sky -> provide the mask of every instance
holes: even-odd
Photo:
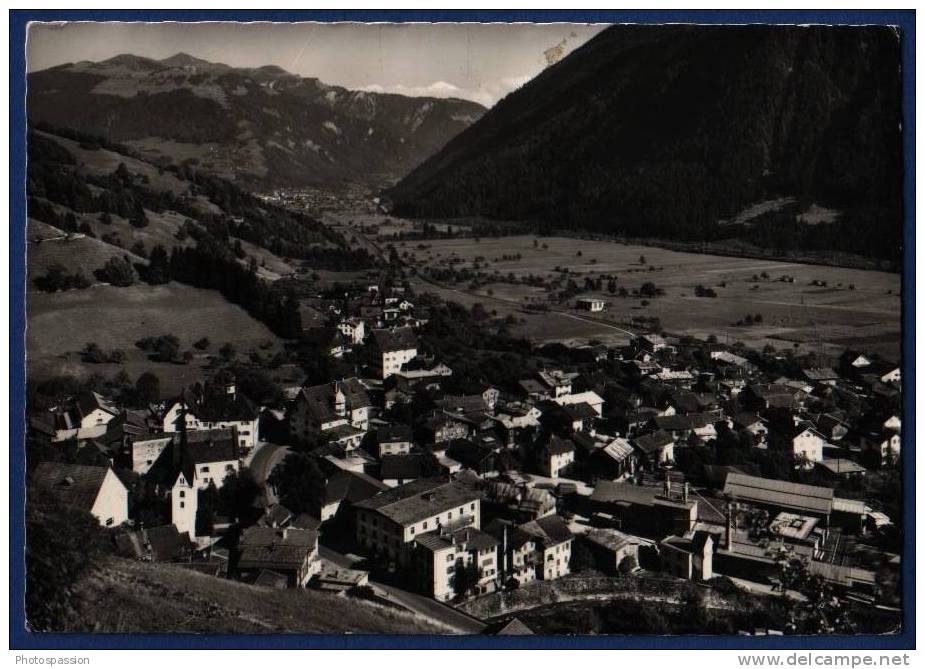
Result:
[[[85,60],[100,61],[125,52],[160,60],[181,51],[199,58],[238,67],[276,65],[300,75],[352,89],[420,96],[458,97],[490,106],[605,28],[602,24],[445,24],[195,23],[126,23],[76,22],[51,24],[34,23],[28,28],[27,67],[32,72],[64,63]]]

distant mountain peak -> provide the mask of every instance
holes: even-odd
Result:
[[[162,64],[175,67],[210,65],[213,64],[209,61],[203,60],[184,52],[179,52],[169,57],[158,61]]]

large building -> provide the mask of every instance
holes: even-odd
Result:
[[[393,329],[379,329],[373,330],[373,338],[375,354],[374,365],[383,380],[400,372],[403,365],[411,361],[417,356],[418,350],[417,340],[412,329],[408,327],[401,327]]]
[[[452,531],[444,529],[423,534],[416,538],[412,546],[412,572],[421,591],[437,600],[447,601],[459,596],[484,594],[494,592],[498,585],[498,561],[497,549],[499,542],[495,537],[474,527],[466,527]]]
[[[191,389],[186,389],[179,398],[170,403],[162,416],[162,428],[165,433],[180,432],[180,421],[184,419],[186,432],[205,431],[220,429],[235,429],[239,447],[246,452],[255,448],[258,442],[258,408],[243,395],[237,393],[236,386],[232,383],[227,383],[220,392],[214,392],[208,395]]]
[[[357,516],[356,538],[360,545],[382,556],[405,563],[408,559],[408,545],[421,535],[445,528],[454,530],[466,527],[480,527],[480,497],[477,492],[462,484],[441,479],[420,479],[410,483],[394,488],[356,504]]]

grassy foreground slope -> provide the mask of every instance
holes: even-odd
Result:
[[[440,634],[448,631],[413,615],[355,599],[348,599],[310,590],[277,590],[244,584],[195,572],[178,565],[139,563],[113,557],[104,567],[85,577],[77,585],[79,620],[86,621],[84,631],[118,633],[161,633],[174,632],[211,633],[307,633]]]

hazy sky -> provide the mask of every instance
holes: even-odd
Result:
[[[206,60],[247,67],[273,64],[297,74],[350,88],[418,95],[465,98],[489,106],[540,72],[550,62],[575,49],[606,27],[602,25],[564,24],[426,24],[210,23],[116,23],[84,22],[60,24],[31,24],[28,35],[27,54],[28,70],[36,71],[67,62],[103,60],[124,52],[159,59],[182,51]]]

